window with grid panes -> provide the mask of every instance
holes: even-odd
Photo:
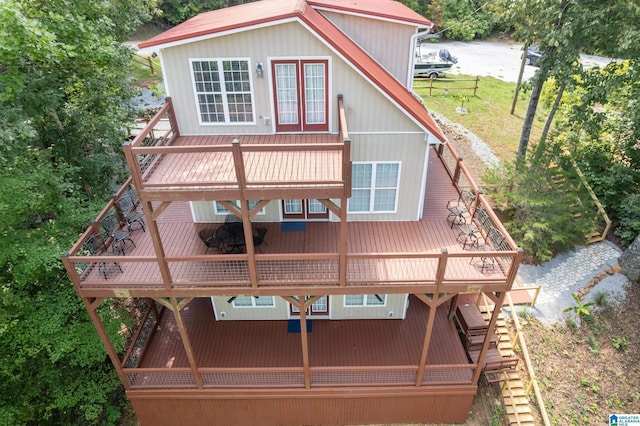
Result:
[[[274,296],[262,296],[258,297],[246,296],[237,296],[232,302],[234,307],[274,307],[275,305]]]
[[[377,295],[371,294],[366,295],[344,295],[344,306],[384,306],[386,302],[386,295],[382,294]]]
[[[213,59],[211,60],[191,60],[191,66],[195,92],[201,123],[250,123],[254,121],[251,88],[251,76],[248,60],[231,60]]]
[[[349,200],[348,211],[353,213],[382,212],[395,212],[397,204],[397,197],[399,182],[400,162],[372,162],[370,163],[353,163],[352,168],[352,196]]]

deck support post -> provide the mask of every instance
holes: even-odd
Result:
[[[243,225],[245,244],[247,254],[248,268],[252,289],[257,289],[258,283],[257,267],[255,257],[255,250],[253,244],[253,231],[250,219],[250,211],[248,201],[245,196],[246,182],[246,174],[239,139],[235,138],[232,142],[232,149],[235,172],[241,195],[240,205],[240,212]]]
[[[426,366],[426,362],[433,330],[440,291],[440,288],[445,274],[448,255],[448,251],[446,248],[442,248],[439,258],[438,266],[436,274],[436,289],[432,296],[431,301],[429,304],[429,314],[428,321],[423,342],[423,347],[416,377],[416,387],[420,387],[422,384],[424,373]]]
[[[190,340],[185,326],[180,313],[180,308],[175,297],[171,297],[170,300],[171,305],[181,338],[189,363],[196,385],[199,389],[203,389],[203,382],[197,368],[197,365]]]
[[[101,298],[96,298],[92,300],[82,296],[82,300],[92,320],[100,338],[105,347],[106,351],[123,383],[125,390],[129,390],[132,386],[123,370],[123,366],[121,363],[117,353],[110,340],[103,323],[96,311],[97,307],[103,299]]]
[[[340,219],[339,264],[339,282],[342,287],[346,286],[347,278],[347,240],[348,234],[347,213],[347,198],[342,197],[341,202]]]
[[[497,301],[494,306],[490,321],[488,326],[478,359],[478,366],[476,370],[472,379],[472,383],[477,386],[480,376],[481,372],[484,367],[484,361],[491,339],[491,335],[495,329],[497,321],[498,316],[501,310],[507,293],[506,291],[502,291],[499,296]]]
[[[145,219],[147,223],[147,227],[152,241],[157,258],[157,260],[162,278],[166,289],[169,290],[172,286],[172,280],[169,268],[165,259],[166,253],[165,255],[163,244],[162,244],[157,223],[153,218],[153,210],[152,203],[148,201],[145,201],[143,210],[145,215]]]
[[[298,296],[299,306],[299,311],[300,315],[299,317],[303,362],[304,375],[304,379],[305,389],[310,389],[311,385],[310,368],[309,360],[308,339],[307,331],[306,312],[305,295]]]

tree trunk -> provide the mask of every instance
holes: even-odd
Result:
[[[566,87],[566,83],[563,82],[560,87],[553,105],[545,124],[540,140],[539,144],[536,150],[535,157],[537,160],[541,156],[545,149],[546,145],[546,141],[549,130],[560,103],[563,93]]]
[[[534,76],[534,84],[524,121],[521,136],[519,143],[518,149],[516,154],[518,162],[524,162],[525,158],[531,131],[537,107],[542,90],[542,87],[545,80],[538,75]],[[542,72],[542,70],[538,70],[537,73]]]
[[[528,41],[523,47],[523,52],[517,81],[513,100],[511,105],[510,114],[513,115],[515,110],[518,97],[521,86],[523,75],[524,69],[526,62],[526,57],[529,46]]]

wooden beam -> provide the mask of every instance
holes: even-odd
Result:
[[[308,338],[307,332],[306,313],[306,309],[300,309],[300,316],[299,316],[301,335],[301,340],[303,360],[304,375],[304,379],[305,389],[310,389],[311,385],[310,365],[309,361]],[[299,299],[301,301],[301,305],[304,304],[305,296],[300,294]]]
[[[343,197],[341,200],[340,226],[339,241],[339,282],[340,286],[345,287],[347,283],[347,241],[348,237],[347,206],[347,198]]]
[[[194,299],[190,297],[188,297],[183,299],[178,303],[178,305],[177,306],[179,310],[181,310],[189,303]]]
[[[130,389],[131,385],[126,375],[123,371],[123,367],[121,363],[117,352],[116,351],[109,338],[103,323],[96,311],[97,306],[88,298],[83,297],[82,300],[94,325],[111,361],[120,377],[125,389],[126,390]]]
[[[157,220],[164,210],[171,205],[172,201],[163,201],[152,213],[152,217],[154,221]]]
[[[311,296],[307,298],[305,298],[304,303],[304,309],[308,308],[311,305],[320,298],[324,296],[325,295],[318,295],[316,296]]]
[[[432,305],[432,301],[428,299],[427,295],[425,294],[415,293],[414,295],[421,301],[426,305],[430,307],[431,309]],[[432,297],[434,296],[432,295],[431,295]]]
[[[502,306],[507,292],[501,292],[499,296],[498,300],[494,306],[491,318],[487,329],[488,331],[485,336],[478,359],[478,367],[474,373],[472,380],[472,382],[475,386],[478,383],[482,369],[483,369],[485,357],[490,344],[490,338],[496,326],[498,316],[502,309]]]
[[[197,364],[191,343],[186,328],[182,319],[176,298],[171,298],[170,301],[176,322],[181,338],[185,352],[189,362],[190,366],[196,385],[199,389],[203,389],[203,382],[197,368]]]
[[[332,201],[333,200],[327,199],[321,199],[317,200],[319,201],[332,212],[336,215],[336,216],[341,217],[341,208]]]
[[[144,205],[143,210],[147,224],[147,229],[153,244],[156,257],[162,279],[166,289],[170,289],[173,281],[170,272],[168,265],[165,259],[165,253],[157,223],[152,216],[153,207],[151,201],[144,201]]]
[[[173,307],[169,299],[170,298],[160,297],[154,297],[156,298],[151,298],[156,301],[170,310],[173,311]]]
[[[418,369],[416,376],[416,381],[415,383],[416,387],[420,387],[422,385],[422,381],[426,365],[426,362],[429,349],[434,326],[435,321],[435,317],[437,308],[434,303],[429,305],[429,314],[423,342],[423,346]],[[436,292],[432,296],[434,300],[437,299],[438,295]]]

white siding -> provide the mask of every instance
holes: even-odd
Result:
[[[406,80],[409,65],[408,60],[413,52],[411,44],[411,38],[416,32],[416,28],[413,26],[344,14],[326,11],[320,11],[323,15],[339,28],[376,60],[401,82]]]

